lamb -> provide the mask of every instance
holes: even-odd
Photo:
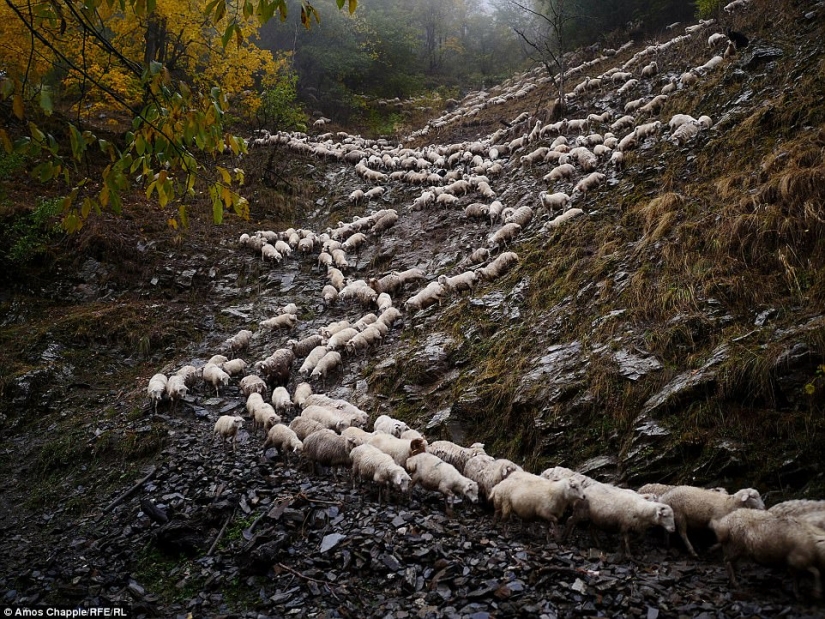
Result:
[[[297,315],[293,314],[282,314],[262,321],[261,320],[260,325],[265,328],[272,329],[281,329],[292,330],[297,325],[298,319]]]
[[[701,128],[697,121],[693,121],[693,122],[679,126],[671,135],[670,140],[671,141],[678,146],[684,144],[697,136],[700,132]]]
[[[442,285],[437,282],[431,282],[423,289],[405,301],[405,307],[409,310],[420,310],[436,303],[440,304],[444,289]]]
[[[253,335],[252,331],[248,330],[241,330],[235,335],[227,339],[223,344],[234,354],[239,351],[247,348]]]
[[[487,455],[484,449],[484,444],[480,443],[475,443],[468,447],[464,447],[450,441],[442,440],[431,443],[426,447],[427,452],[434,455],[455,467],[459,472],[463,474],[466,463],[473,457],[479,455]]]
[[[349,441],[332,430],[324,428],[310,434],[303,440],[302,456],[311,462],[315,469],[319,465],[335,468],[344,466],[349,467],[352,463],[350,456],[351,446]]]
[[[712,33],[708,38],[707,42],[707,46],[712,48],[716,46],[720,43],[727,40],[727,36],[722,33]]]
[[[308,435],[326,428],[324,426],[315,420],[300,416],[297,416],[290,422],[289,426],[296,434],[301,441],[305,440]]]
[[[718,519],[735,510],[745,508],[764,510],[765,506],[757,490],[750,488],[740,490],[732,495],[723,494],[710,490],[689,486],[678,486],[665,493],[660,497],[661,502],[670,505],[673,509],[676,527],[689,553],[694,557],[698,557],[687,536],[687,527],[708,527],[712,519]]]
[[[155,413],[157,413],[157,405],[162,399],[166,390],[168,379],[164,374],[158,373],[151,377],[148,384],[147,391],[153,405]]]
[[[491,281],[500,277],[508,271],[519,262],[518,255],[514,252],[503,252],[485,267],[477,270],[478,275],[485,281]]]
[[[248,396],[246,400],[245,407],[247,411],[250,415],[254,415],[254,409],[261,404],[265,403],[263,397],[260,393],[254,392]]]
[[[524,522],[540,519],[549,521],[547,536],[549,541],[551,530],[555,530],[558,520],[572,502],[584,500],[584,493],[578,481],[571,478],[553,481],[525,472],[512,472],[509,476],[492,488],[489,497],[495,508],[495,519],[505,523],[513,512]],[[556,539],[560,538],[557,532]]]
[[[710,525],[722,547],[729,580],[732,587],[738,587],[735,575],[734,565],[742,556],[763,564],[785,564],[794,572],[794,593],[799,599],[799,573],[807,571],[813,576],[813,596],[818,599],[821,595],[821,577],[820,570],[825,563],[825,534],[822,530],[790,517],[776,515],[768,511],[741,509],[728,514],[721,518],[711,520]]]
[[[451,292],[459,292],[463,290],[472,290],[478,278],[478,277],[474,271],[467,271],[455,276],[449,277],[443,275],[438,278],[438,282],[442,285],[445,290]]]
[[[233,451],[236,451],[237,432],[243,425],[244,421],[242,417],[236,416],[223,415],[219,417],[214,427],[213,434],[215,438],[220,437],[225,446],[227,439],[231,439]]]
[[[488,207],[488,213],[490,218],[490,222],[491,226],[497,219],[499,219],[501,214],[504,209],[504,206],[502,202],[498,200],[494,200]]]
[[[317,346],[310,351],[310,352],[299,369],[299,373],[303,376],[309,375],[314,369],[320,360],[327,354],[328,350],[325,346]]]
[[[384,414],[376,418],[373,424],[373,432],[389,434],[400,438],[405,431],[409,430],[409,427],[403,422]]]
[[[333,263],[338,269],[348,269],[350,265],[345,251],[340,248],[336,248],[331,251]]]
[[[352,462],[352,474],[353,488],[357,482],[361,482],[366,478],[371,480],[380,466],[396,465],[391,456],[374,446],[364,442],[360,442],[350,450],[350,458]],[[358,441],[360,438],[353,438],[353,441]]]
[[[301,382],[296,385],[293,395],[292,401],[295,406],[300,408],[304,408],[306,400],[312,395],[312,388],[310,384],[305,382]]]
[[[222,367],[223,371],[227,373],[230,377],[241,373],[246,367],[246,362],[239,358],[235,359],[232,359],[224,363]]]
[[[513,241],[520,232],[523,227],[516,223],[509,223],[504,225],[492,235],[490,236],[488,244],[492,247],[496,247],[502,245],[506,245]]]
[[[545,224],[545,228],[556,228],[570,220],[583,214],[584,210],[577,208],[571,208],[564,212]]]
[[[283,456],[285,461],[290,453],[300,453],[304,445],[296,433],[290,427],[280,423],[276,423],[269,429],[263,448],[264,453],[270,446],[276,448]]]
[[[281,413],[285,414],[291,411],[292,407],[292,399],[286,388],[282,386],[278,386],[273,391],[271,401],[276,413]]]
[[[478,503],[478,487],[477,483],[463,476],[456,468],[432,454],[423,451],[407,458],[405,466],[411,477],[410,489],[417,484],[428,490],[441,492],[445,497],[445,507],[448,515],[453,515],[452,504],[454,496],[458,494],[467,498],[473,503]]]
[[[661,121],[655,121],[653,122],[639,125],[635,128],[634,133],[638,139],[642,140],[649,136],[657,134],[661,129]]]
[[[474,250],[466,259],[466,263],[472,265],[481,263],[488,259],[490,255],[489,249],[485,247],[481,247]]]
[[[335,409],[321,405],[309,404],[302,411],[300,416],[316,421],[324,426],[339,433],[351,425],[348,419],[347,419]]]
[[[352,326],[348,320],[342,320],[331,323],[325,327],[320,328],[320,332],[323,337],[328,339],[336,333]]]
[[[228,361],[227,357],[223,355],[213,355],[207,362],[207,364],[213,364],[219,366],[217,367],[222,367],[222,364]]]
[[[521,467],[509,460],[505,459],[496,459],[491,456],[484,454],[480,454],[471,458],[466,462],[463,473],[468,478],[474,481],[478,484],[479,492],[479,497],[488,498],[491,492],[493,487],[505,479],[512,473],[518,471],[522,471]]]
[[[213,363],[207,363],[203,369],[203,379],[215,387],[216,391],[216,397],[219,397],[219,387],[228,385],[230,378],[230,376],[219,367]]]
[[[390,434],[375,432],[367,443],[392,456],[395,463],[400,466],[404,466],[408,458],[413,455],[424,452],[426,448],[425,443],[422,439],[415,439],[407,440],[398,438]]]
[[[584,490],[585,501],[575,505],[573,514],[566,524],[565,538],[580,520],[589,520],[591,527],[591,535],[593,535],[593,527],[608,530],[618,530],[622,537],[621,549],[628,557],[632,557],[630,546],[630,533],[643,531],[652,526],[663,526],[669,533],[675,530],[673,508],[661,502],[650,501],[633,491],[590,480]]]
[[[396,488],[404,495],[408,495],[411,482],[411,478],[404,467],[398,465],[393,462],[378,467],[373,476],[373,481],[379,485],[379,502],[380,500],[380,486],[386,487],[387,501],[389,501],[390,491],[392,487]]]
[[[468,218],[486,218],[489,213],[489,207],[486,205],[478,202],[474,202],[464,208],[464,216]]]
[[[183,399],[186,395],[188,391],[184,377],[176,374],[169,377],[165,386],[165,391],[167,395],[172,403],[172,409],[175,409],[179,400]]]

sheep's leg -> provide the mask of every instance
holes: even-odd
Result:
[[[726,558],[725,563],[729,581],[730,586],[735,589],[738,588],[738,585],[735,574],[734,565],[733,566],[734,561],[730,558]]]
[[[698,558],[698,556],[690,542],[688,538],[686,527],[679,527],[679,534],[683,541],[690,555],[695,558]]]

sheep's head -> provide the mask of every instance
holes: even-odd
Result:
[[[764,510],[765,506],[758,491],[752,488],[748,488],[737,491],[733,496],[734,496],[739,507]]]
[[[473,503],[478,503],[478,484],[474,481],[467,479],[462,490],[463,495]]]
[[[671,533],[675,531],[676,527],[675,526],[674,514],[673,510],[669,505],[663,504],[658,504],[656,508],[655,522]]]
[[[410,446],[410,456],[426,452],[426,441],[421,438],[411,439]]]

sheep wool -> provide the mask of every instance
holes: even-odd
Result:
[[[813,596],[818,599],[821,595],[821,580],[820,569],[825,563],[825,531],[790,517],[779,516],[768,511],[740,509],[709,523],[722,547],[730,584],[737,588],[734,565],[740,558],[749,558],[758,563],[773,565],[787,565],[794,573],[794,593],[799,597],[799,574],[806,571],[813,576]]]
[[[732,495],[723,494],[710,490],[689,486],[678,486],[665,493],[660,497],[661,502],[670,505],[673,509],[676,527],[688,551],[694,557],[698,557],[687,536],[687,527],[698,528],[707,528],[712,520],[719,519],[732,512],[741,508],[764,510],[765,506],[757,490],[750,488],[740,490]]]
[[[478,503],[478,486],[476,482],[465,477],[453,466],[430,453],[422,452],[408,458],[405,466],[411,477],[410,487],[420,484],[425,489],[439,492],[445,496],[445,505],[448,514],[452,513],[452,501],[456,494],[462,496],[474,503]]]
[[[152,376],[149,381],[147,389],[148,394],[154,407],[155,412],[157,412],[157,405],[162,399],[166,391],[166,387],[168,380],[164,374],[159,373]]]

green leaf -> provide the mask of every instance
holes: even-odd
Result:
[[[14,82],[10,79],[4,78],[0,80],[0,94],[3,99],[7,99],[13,94],[14,90]]]
[[[13,104],[12,106],[14,115],[21,120],[24,118],[24,103],[23,98],[21,94],[18,93],[13,96]]]
[[[163,64],[157,61],[152,60],[149,65],[150,74],[154,76],[160,74],[163,69]]]
[[[80,132],[72,123],[69,124],[70,136],[70,140],[73,157],[78,161],[80,161],[82,157],[85,146],[82,134]]]
[[[188,217],[188,213],[187,209],[185,205],[180,205],[178,209],[179,218],[181,223],[184,227],[188,227],[189,223]]]
[[[53,105],[49,91],[45,88],[42,88],[40,92],[40,107],[48,117],[53,113]]]
[[[227,27],[224,33],[221,38],[222,47],[226,48],[227,44],[233,33],[238,27],[236,23],[232,21]]]

